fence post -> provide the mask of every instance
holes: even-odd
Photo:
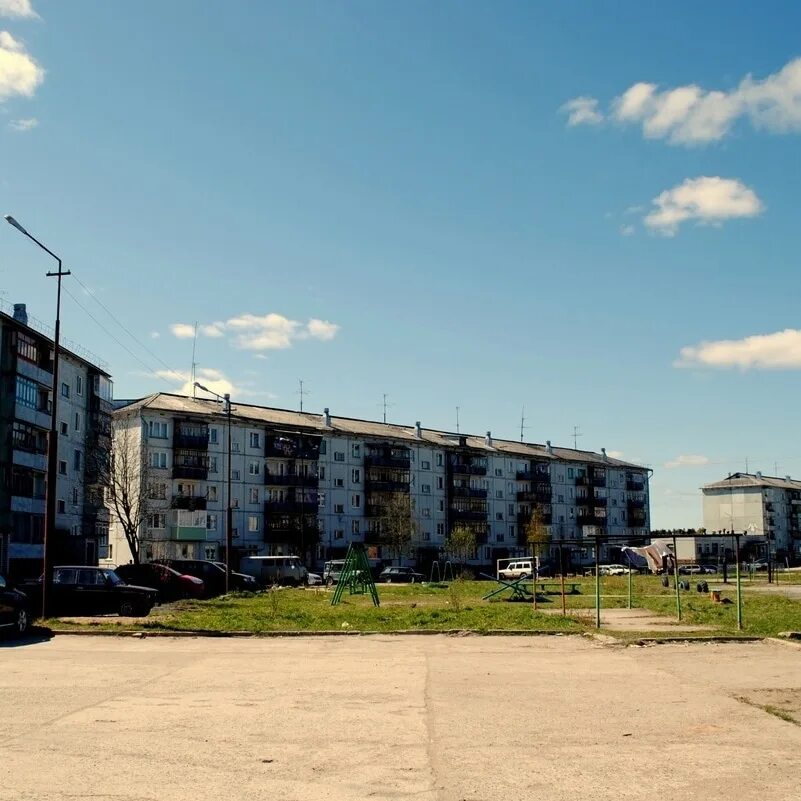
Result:
[[[674,534],[673,539],[674,569],[674,581],[676,598],[677,616],[679,622],[682,622],[682,615],[679,582],[679,580],[677,546],[677,540]]]

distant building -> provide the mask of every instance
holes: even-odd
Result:
[[[778,558],[801,559],[801,481],[797,481],[788,476],[781,478],[764,476],[759,472],[753,474],[747,473],[734,473],[729,478],[702,486],[704,526],[708,535],[732,531],[745,535],[741,543],[756,557],[767,556],[767,543],[770,542],[772,553]]]
[[[389,559],[377,532],[390,499],[409,496],[417,530],[410,559],[423,566],[441,557],[448,534],[457,525],[472,527],[479,546],[472,562],[487,564],[498,558],[530,553],[525,529],[535,507],[553,537],[551,548],[558,552],[559,540],[576,540],[593,533],[645,538],[649,532],[648,469],[597,453],[506,440],[426,429],[419,424],[407,426],[337,417],[234,403],[232,411],[232,494],[234,509],[234,561],[244,555],[298,554],[311,563],[344,556],[350,542],[367,543],[374,558]],[[115,431],[133,431],[142,463],[141,480],[148,483],[148,512],[140,528],[143,560],[163,557],[224,558],[227,460],[226,417],[219,402],[159,393],[118,408],[114,413]],[[126,562],[131,556],[119,524],[112,526],[110,563]],[[586,536],[587,547],[571,544],[569,557],[580,561],[590,558],[594,539]]]
[[[11,314],[0,308],[0,368],[2,384],[0,399],[0,572],[15,577],[38,577],[42,567],[48,437],[50,432],[53,384],[53,343],[42,327],[29,320],[24,304],[17,304]],[[58,464],[55,537],[51,547],[54,560],[94,564],[107,542],[108,520],[102,496],[103,477],[97,469],[98,457],[109,453],[112,385],[109,374],[86,356],[62,348],[59,361],[58,414]]]

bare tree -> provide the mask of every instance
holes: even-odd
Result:
[[[534,504],[529,520],[526,526],[526,540],[532,547],[534,557],[538,558],[544,550],[547,552],[547,548],[551,540],[551,535],[548,527],[543,521],[543,513],[539,504]],[[536,586],[533,590],[533,603],[535,610],[537,607]]]
[[[390,497],[384,507],[383,513],[379,518],[382,543],[387,546],[398,561],[404,553],[408,552],[409,547],[417,532],[418,526],[413,517],[410,495],[398,493]]]
[[[148,497],[150,490],[141,442],[141,434],[138,426],[130,425],[124,420],[113,425],[112,450],[106,461],[106,501],[112,515],[116,519],[123,531],[134,563],[139,565],[141,545],[140,531],[148,513],[149,508]]]

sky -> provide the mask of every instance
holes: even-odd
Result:
[[[460,430],[514,439],[541,442],[584,447],[650,466],[652,527],[701,526],[700,486],[740,469],[801,477],[797,405],[801,350],[798,198],[801,194],[801,4],[776,2],[760,7],[744,2],[443,2],[182,0],[109,3],[105,0],[0,0],[0,206],[65,260],[62,334],[108,363],[118,399],[189,388],[196,323],[196,379],[240,402],[298,409],[302,378],[304,410],[380,420],[386,393],[388,421],[455,431],[458,406]],[[8,225],[0,229],[0,301],[26,302],[31,316],[52,323],[56,290],[50,258]]]

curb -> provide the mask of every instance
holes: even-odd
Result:
[[[526,636],[530,637],[549,636],[584,636],[582,632],[550,630],[491,630],[483,631],[459,629],[445,630],[401,630],[389,632],[370,630],[364,631],[342,630],[322,631],[221,631],[207,630],[179,631],[119,630],[51,629],[51,635],[66,636],[152,638],[288,638],[321,637],[384,636],[424,636],[439,635],[455,637],[482,636]]]
[[[649,645],[668,644],[673,644],[677,643],[684,644],[704,643],[704,644],[727,643],[748,643],[769,641],[772,638],[767,638],[758,636],[716,635],[717,636],[699,637],[646,637],[638,638],[627,643],[627,645],[645,646]]]

